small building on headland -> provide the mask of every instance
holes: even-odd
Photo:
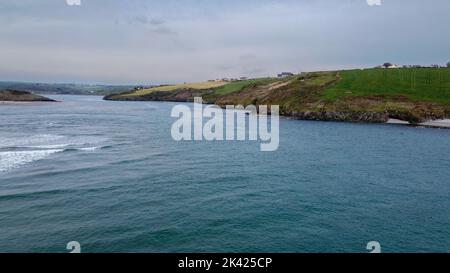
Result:
[[[283,72],[277,75],[279,79],[280,78],[283,78],[291,76],[295,75],[294,74],[290,72]]]

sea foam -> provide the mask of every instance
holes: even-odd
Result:
[[[61,149],[53,149],[51,150],[46,150],[24,151],[16,151],[0,152],[0,172],[5,172],[29,163],[40,160],[44,159],[52,154],[64,151]]]

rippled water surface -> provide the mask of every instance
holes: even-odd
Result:
[[[170,135],[172,103],[156,102],[106,102],[97,97],[69,96],[53,96],[63,102],[51,104],[0,105],[0,252],[66,252],[66,243],[74,240],[81,243],[83,252],[366,252],[367,241],[380,241],[384,252],[450,252],[450,130],[429,129],[382,125],[370,125],[280,120],[280,149],[275,153],[261,153],[257,142],[174,142]]]

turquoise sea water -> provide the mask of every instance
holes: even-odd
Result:
[[[0,252],[68,252],[65,245],[70,241],[79,241],[83,252],[367,252],[366,245],[369,241],[379,241],[383,252],[450,252],[450,130],[444,130],[382,125],[298,121],[282,119],[280,123],[280,149],[271,153],[259,152],[259,142],[174,142],[169,131],[173,120],[169,114],[174,103],[156,102],[107,102],[98,97],[68,96],[52,96],[63,102],[54,104],[18,106],[0,105]]]

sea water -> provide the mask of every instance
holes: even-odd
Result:
[[[71,241],[79,242],[83,252],[367,252],[366,246],[369,241],[379,241],[383,252],[450,252],[450,130],[418,128],[403,126],[301,121],[281,119],[279,150],[267,153],[260,152],[259,142],[243,141],[212,142],[206,141],[174,141],[171,136],[171,109],[177,103],[159,102],[114,102],[91,96],[50,96],[62,102],[48,104],[0,105],[0,252],[68,252],[65,245]]]

